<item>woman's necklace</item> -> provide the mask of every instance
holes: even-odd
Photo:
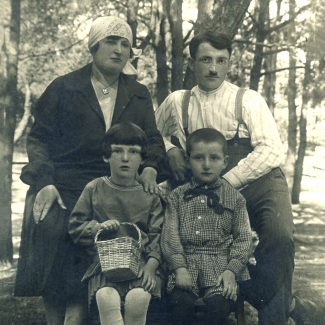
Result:
[[[104,95],[108,95],[109,93],[109,87],[115,83],[117,79],[115,79],[112,83],[107,86],[98,79],[95,75],[96,74],[93,74],[94,78],[101,84],[106,88],[102,88],[102,91]]]

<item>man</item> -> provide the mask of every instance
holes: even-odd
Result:
[[[237,98],[238,87],[225,80],[231,61],[232,44],[227,35],[207,32],[194,37],[190,43],[190,55],[189,66],[194,73],[198,84],[191,91],[188,105],[183,102],[185,91],[181,90],[171,94],[156,111],[157,126],[164,138],[171,174],[175,181],[184,181],[187,173],[187,167],[184,157],[186,134],[204,127],[214,128],[224,134],[233,155],[240,158],[234,161],[222,177],[242,193],[245,198],[252,228],[258,233],[259,241],[254,253],[256,265],[249,265],[251,279],[249,286],[241,287],[241,293],[258,311],[260,325],[286,325],[289,315],[302,325],[308,309],[315,307],[311,302],[306,302],[297,297],[293,299],[291,291],[294,263],[293,220],[289,193],[286,181],[280,166],[284,158],[284,150],[273,118],[264,99],[256,91],[246,89],[241,100]],[[183,120],[184,109],[188,110]],[[300,317],[303,311],[304,317]]]

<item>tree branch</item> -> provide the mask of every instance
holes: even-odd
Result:
[[[51,54],[54,54],[58,52],[63,52],[70,49],[76,45],[82,42],[86,39],[86,37],[82,39],[72,44],[71,44],[65,48],[60,49],[47,52],[38,54],[36,54],[28,55],[19,59],[22,61],[27,60],[27,59],[32,58],[44,56]]]
[[[276,73],[279,72],[287,70],[298,69],[303,69],[306,67],[304,66],[296,66],[294,67],[290,67],[278,69],[270,71],[268,71],[258,74],[261,76],[263,76]]]

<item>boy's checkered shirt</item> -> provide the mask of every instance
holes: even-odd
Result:
[[[168,197],[161,241],[162,250],[170,271],[183,267],[187,268],[191,274],[194,292],[204,287],[214,286],[218,277],[227,269],[235,273],[237,282],[249,279],[249,275],[246,266],[251,250],[252,240],[252,234],[247,213],[245,200],[241,194],[224,180],[219,179],[205,188],[216,187],[214,191],[220,198],[220,202],[226,210],[219,216],[212,207],[208,207],[206,195],[199,195],[188,202],[184,201],[184,193],[189,189],[198,186],[197,182],[192,178],[191,182],[177,188]],[[173,281],[171,276],[170,281]]]

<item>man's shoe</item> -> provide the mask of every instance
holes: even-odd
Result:
[[[316,304],[309,300],[300,298],[296,295],[292,296],[295,300],[295,305],[294,309],[290,312],[290,317],[295,321],[296,325],[314,324],[318,324],[317,321],[323,321],[323,316],[320,309]]]

